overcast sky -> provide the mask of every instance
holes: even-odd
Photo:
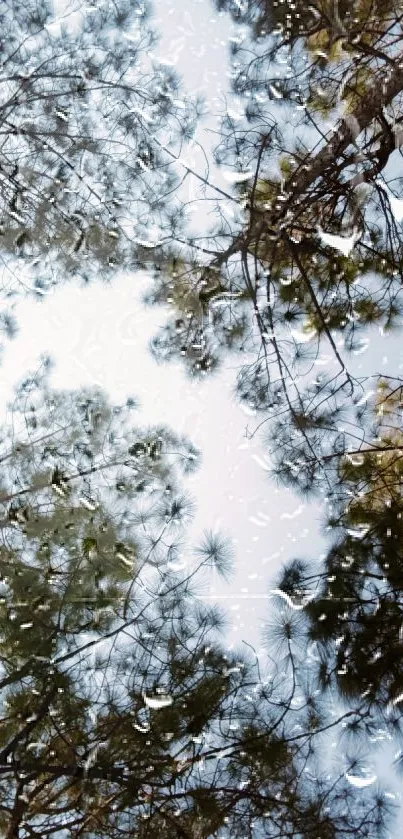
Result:
[[[238,359],[232,358],[220,375],[202,383],[189,381],[179,365],[157,366],[148,354],[147,343],[165,317],[164,309],[144,309],[138,301],[147,281],[143,274],[118,276],[110,287],[96,286],[84,289],[70,285],[44,298],[42,302],[22,301],[16,311],[20,330],[17,339],[6,346],[2,369],[0,396],[3,407],[11,395],[12,387],[28,370],[37,368],[40,353],[49,352],[55,363],[51,381],[55,387],[75,388],[85,384],[97,384],[106,389],[112,401],[121,401],[131,394],[139,396],[142,408],[138,422],[164,423],[187,433],[203,453],[202,467],[188,484],[197,501],[197,515],[189,533],[189,544],[197,543],[204,528],[220,529],[233,539],[236,552],[236,573],[231,586],[211,579],[211,595],[219,598],[228,611],[232,627],[228,641],[244,638],[258,644],[261,622],[268,612],[268,588],[271,577],[282,561],[295,554],[319,554],[321,542],[318,533],[318,510],[309,509],[288,491],[276,489],[268,480],[266,464],[258,440],[248,441],[245,435],[246,427],[253,428],[257,421],[244,413],[232,398]],[[173,63],[184,80],[184,88],[190,92],[201,92],[206,98],[208,114],[201,137],[204,145],[210,142],[209,130],[218,126],[215,116],[222,108],[228,85],[228,40],[232,30],[227,16],[214,14],[209,0],[193,0],[192,4],[165,0],[154,4],[156,26],[163,35],[160,46],[155,51],[155,58]],[[200,169],[204,161],[196,149],[186,155]],[[189,181],[189,197],[194,197],[194,185]]]

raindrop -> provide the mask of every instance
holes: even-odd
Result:
[[[183,557],[179,559],[175,560],[168,560],[166,564],[167,569],[178,572],[186,569],[186,561]]]
[[[152,696],[154,697],[147,696],[144,692],[143,696],[144,702],[149,708],[157,710],[170,706],[174,702],[171,696],[167,694],[161,694],[158,696]]]
[[[362,339],[353,351],[354,355],[359,355],[363,353],[368,349],[369,345],[369,339]]]
[[[364,454],[363,454],[356,452],[352,454],[347,453],[346,456],[349,462],[354,466],[359,466],[363,465],[364,461]]]
[[[149,249],[153,249],[161,245],[162,243],[157,241],[155,242],[148,241],[142,240],[137,240],[136,243],[137,244],[144,248]]]
[[[143,726],[136,723],[134,723],[134,728],[141,733],[148,733],[150,730],[150,726],[146,724],[144,725]]]
[[[354,528],[347,528],[346,530],[347,534],[356,539],[362,538],[367,534],[369,530],[369,526],[364,524],[360,525],[359,525]]]
[[[281,519],[293,519],[297,517],[302,514],[303,510],[305,509],[305,505],[302,504],[291,513],[287,513],[287,512],[281,514]]]
[[[327,233],[320,228],[318,228],[318,233],[323,244],[340,251],[344,256],[348,257],[355,246],[356,242],[359,240],[361,234],[355,230],[349,237],[335,235]]]
[[[316,330],[313,329],[309,330],[305,330],[291,330],[291,334],[295,341],[299,343],[306,343],[308,342],[317,336]]]
[[[295,610],[300,611],[304,609],[307,604],[313,599],[313,596],[306,596],[298,597],[298,603],[294,602],[288,593],[287,593],[282,590],[277,588],[278,589],[273,589],[268,592],[272,595],[276,595],[280,597],[285,600],[289,607]]]
[[[244,115],[241,111],[239,112],[232,109],[228,109],[227,112],[228,117],[236,121],[242,119]]]
[[[241,667],[239,666],[233,666],[235,667],[225,668],[223,670],[223,676],[227,676],[233,673],[237,673],[241,672]]]
[[[95,511],[98,507],[98,503],[93,499],[89,497],[81,496],[79,499],[80,503],[87,509],[91,511]]]
[[[222,172],[223,176],[228,183],[232,184],[241,183],[246,181],[250,179],[254,176],[254,171],[248,171],[243,173],[239,172],[234,172],[226,171]]]
[[[357,788],[364,788],[369,786],[373,784],[377,780],[377,776],[373,775],[368,777],[364,777],[360,776],[347,772],[345,776],[349,783]]]
[[[375,392],[374,390],[369,390],[360,400],[355,403],[356,406],[359,407],[367,403],[371,396],[373,396]]]

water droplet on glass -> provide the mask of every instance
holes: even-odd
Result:
[[[358,539],[362,538],[367,534],[369,530],[369,526],[367,525],[361,524],[363,525],[359,525],[354,528],[347,528],[346,530],[347,534],[354,538]]]
[[[243,173],[239,172],[223,171],[222,174],[224,178],[228,183],[232,184],[241,183],[246,181],[250,179],[254,176],[254,171],[248,171]]]
[[[144,702],[149,708],[157,710],[170,706],[174,702],[171,696],[167,694],[161,694],[157,696],[147,696],[144,692],[143,696]]]
[[[358,788],[364,788],[369,786],[373,784],[377,779],[377,775],[372,775],[367,777],[356,775],[348,772],[344,774],[346,778],[350,784]]]
[[[357,452],[353,454],[346,453],[346,457],[351,464],[351,465],[356,466],[361,466],[364,462],[364,454]]]

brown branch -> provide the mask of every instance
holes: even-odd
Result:
[[[289,196],[283,203],[280,213],[268,213],[268,223],[272,225],[285,215],[295,197],[306,192],[318,178],[323,177],[327,170],[348,147],[354,138],[351,124],[358,124],[360,132],[366,129],[375,118],[382,114],[382,108],[393,100],[403,89],[403,53],[399,53],[395,60],[393,69],[386,74],[383,80],[376,76],[353,112],[348,115],[348,119],[343,119],[333,135],[315,157],[307,158],[300,173],[292,175],[286,183],[283,192]]]
[[[7,831],[4,836],[4,839],[18,839],[19,835],[19,829],[26,807],[26,803],[22,797],[25,781],[19,780],[16,787],[13,809],[9,825]]]
[[[326,323],[321,306],[316,296],[315,291],[310,281],[307,273],[299,257],[298,249],[287,235],[286,240],[293,257],[295,261],[301,276],[305,283],[323,329],[330,343],[335,356],[349,383],[351,388],[351,392],[353,392],[353,384],[350,376],[342,358],[338,350],[332,335]]]

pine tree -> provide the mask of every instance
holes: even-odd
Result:
[[[236,20],[247,25],[231,45],[233,89],[243,103],[245,118],[235,117],[230,109],[224,117],[215,158],[233,184],[226,194],[214,184],[213,175],[206,182],[217,205],[217,224],[211,236],[178,243],[165,251],[166,269],[157,271],[151,302],[169,301],[175,314],[153,342],[154,354],[162,359],[180,355],[192,375],[215,369],[229,350],[248,354],[250,361],[242,366],[236,384],[238,399],[269,422],[271,416],[281,417],[282,436],[296,436],[300,450],[299,467],[306,478],[304,489],[313,485],[308,464],[317,452],[329,453],[327,430],[330,422],[332,440],[348,448],[349,443],[336,434],[336,418],[362,397],[366,386],[349,371],[349,353],[364,348],[369,328],[376,324],[386,332],[399,326],[401,311],[402,246],[399,225],[401,219],[400,178],[394,176],[400,153],[401,132],[399,110],[403,90],[401,25],[402,2],[370,2],[301,4],[250,2],[217,2],[218,8],[230,10]],[[329,356],[330,374],[312,377],[313,366],[324,354]],[[276,428],[271,445],[279,450]],[[283,477],[293,480],[282,464]],[[158,269],[165,263],[161,253]],[[211,288],[206,301],[201,298]]]
[[[403,662],[401,638],[402,626],[402,483],[402,384],[399,380],[383,379],[369,400],[368,413],[373,419],[367,434],[355,451],[333,453],[325,465],[334,487],[328,512],[328,523],[332,543],[322,566],[295,560],[286,566],[278,582],[280,589],[291,598],[300,597],[305,604],[304,612],[308,620],[307,635],[318,648],[318,683],[323,691],[334,686],[351,707],[359,706],[365,714],[366,724],[373,735],[374,721],[381,720],[383,728],[394,736],[402,737]]]
[[[162,148],[162,140],[173,147],[192,132],[194,110],[187,101],[179,99],[176,73],[153,58],[157,38],[150,25],[148,4],[134,0],[92,3],[77,8],[35,0],[26,3],[4,0],[1,12],[2,34],[2,64],[0,76],[2,142],[0,160],[0,214],[1,246],[7,262],[5,285],[10,294],[28,290],[39,296],[70,275],[88,281],[100,272],[105,280],[118,266],[132,267],[149,259],[149,249],[161,238],[161,229],[177,223],[173,189],[177,176],[167,168],[168,158]]]
[[[17,390],[10,421],[1,433],[0,630],[0,829],[7,839],[80,837],[165,836],[169,839],[252,835],[333,837],[348,838],[353,827],[361,839],[387,828],[390,806],[381,791],[357,793],[344,773],[319,775],[321,737],[328,730],[337,733],[346,716],[336,719],[312,689],[296,620],[284,613],[270,637],[276,639],[276,662],[263,668],[252,654],[225,650],[218,635],[223,619],[216,607],[204,605],[197,595],[203,570],[213,563],[224,573],[228,570],[229,553],[223,539],[208,532],[186,568],[178,554],[181,528],[189,514],[179,476],[195,463],[197,453],[188,442],[163,429],[143,430],[132,426],[133,399],[124,406],[110,406],[102,393],[93,389],[70,393],[50,390],[45,367],[43,375],[28,377]]]

